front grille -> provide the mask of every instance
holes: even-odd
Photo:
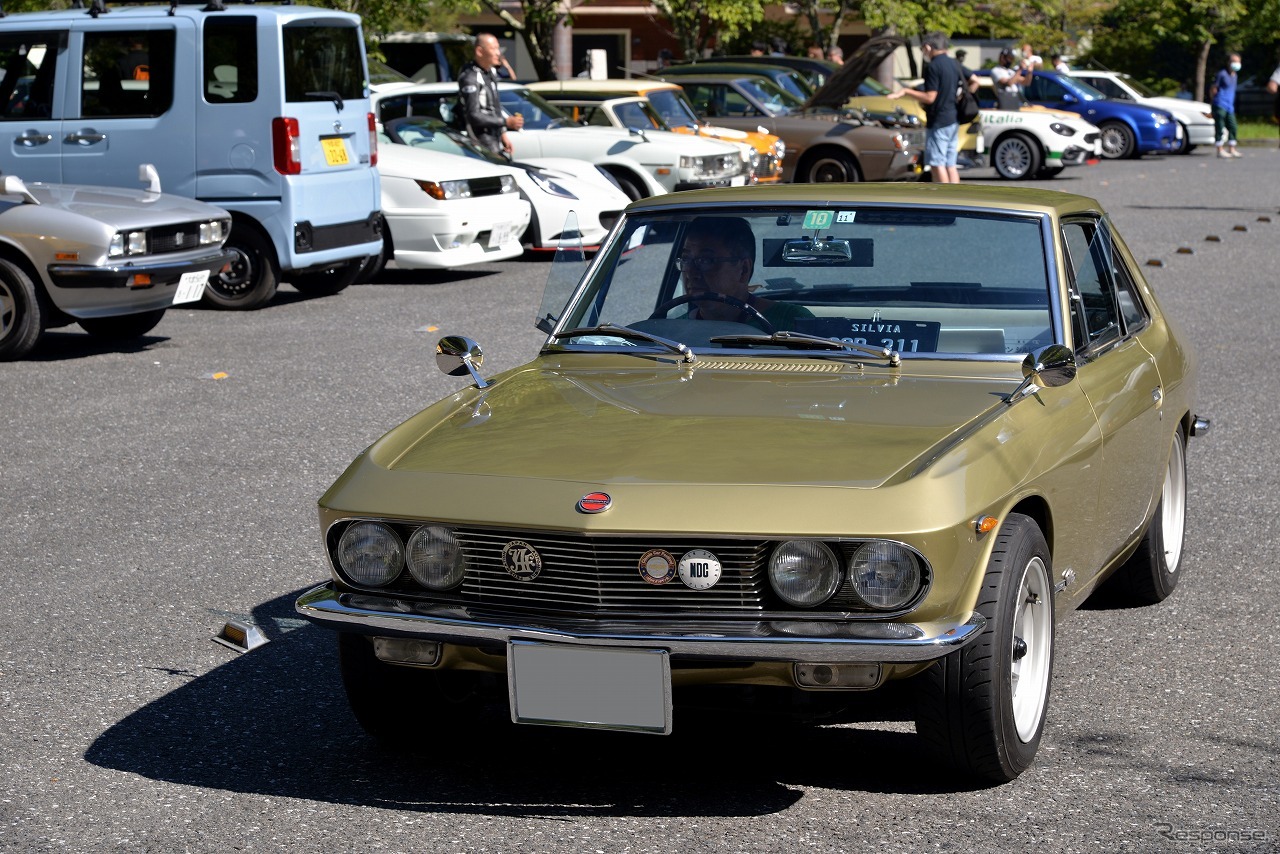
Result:
[[[765,565],[770,551],[768,542],[672,539],[588,538],[566,535],[460,530],[457,535],[467,560],[468,574],[461,590],[462,598],[471,604],[509,609],[570,612],[578,615],[589,614],[694,611],[705,614],[709,610],[739,613],[764,611]],[[702,592],[688,588],[677,577],[660,586],[643,581],[638,564],[642,555],[654,548],[664,549],[677,559],[692,549],[703,548],[715,554],[722,564],[722,576],[715,586]],[[511,577],[501,563],[502,547],[517,538],[534,547],[544,559],[541,574],[529,583]]]
[[[168,225],[160,227],[154,227],[148,230],[149,254],[161,254],[189,250],[199,247],[200,222],[190,222],[177,225]]]

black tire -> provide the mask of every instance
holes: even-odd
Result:
[[[1105,159],[1127,159],[1136,156],[1137,152],[1136,141],[1133,131],[1122,122],[1113,121],[1100,124],[1102,155]]]
[[[356,284],[362,284],[367,283],[375,279],[384,271],[386,264],[394,258],[394,244],[389,227],[383,218],[381,227],[382,242],[379,254],[366,258],[356,278]]]
[[[134,314],[108,317],[78,319],[77,322],[86,332],[95,337],[111,340],[126,340],[138,338],[150,332],[162,319],[167,309],[163,308]]]
[[[1037,179],[1044,180],[1052,179],[1064,171],[1065,167],[1063,166],[1057,166],[1055,167],[1042,167],[1036,175]]]
[[[415,732],[456,732],[475,720],[482,704],[484,681],[480,674],[452,671],[441,671],[387,664],[376,657],[371,637],[339,632],[338,641],[340,672],[350,708],[361,726],[370,736],[387,745],[403,747],[408,734]]]
[[[235,222],[225,248],[236,255],[229,271],[210,276],[202,301],[205,305],[219,309],[246,310],[257,308],[267,303],[274,296],[279,283],[280,271],[274,248],[269,240],[252,226]]]
[[[1004,136],[996,144],[991,153],[991,161],[997,173],[1006,180],[1025,180],[1035,177],[1040,170],[1042,161],[1040,146],[1035,140],[1023,134],[1014,133]]]
[[[917,679],[920,691],[917,732],[961,773],[986,782],[1001,783],[1015,779],[1032,764],[1043,733],[1052,674],[1054,626],[1051,560],[1043,535],[1033,519],[1012,513],[1000,528],[979,596],[978,609],[989,621],[976,641],[940,659]]]
[[[610,171],[611,175],[622,191],[626,194],[629,199],[633,201],[645,198],[649,195],[642,184],[634,177],[620,171]]]
[[[855,183],[863,180],[856,161],[852,155],[841,150],[826,150],[806,160],[803,181],[809,183]]]
[[[1186,504],[1186,437],[1180,425],[1173,438],[1161,497],[1136,551],[1105,583],[1099,591],[1107,601],[1118,605],[1141,606],[1156,604],[1167,598],[1176,588],[1180,574],[1185,532]]]
[[[35,346],[46,326],[48,315],[42,298],[31,278],[20,266],[4,259],[0,259],[0,362],[24,358]]]
[[[360,258],[320,272],[293,273],[288,282],[298,291],[309,296],[330,296],[338,294],[354,283],[363,270],[365,259]]]

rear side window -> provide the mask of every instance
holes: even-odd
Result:
[[[258,93],[258,49],[255,18],[246,16],[209,17],[204,26],[203,85],[204,99],[211,104],[248,103],[256,100]]]
[[[0,35],[0,119],[9,120],[51,118],[52,105],[59,46],[65,38],[59,33],[12,33]]]
[[[157,117],[168,111],[173,101],[175,54],[175,33],[171,30],[85,33],[85,56],[82,71],[80,114],[84,117]]]
[[[289,102],[330,100],[336,95],[343,99],[357,99],[365,97],[365,65],[356,27],[349,25],[336,25],[323,21],[304,21],[284,26],[283,31],[285,82],[285,99]]]

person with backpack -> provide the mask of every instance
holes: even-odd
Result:
[[[947,55],[948,39],[942,32],[930,32],[923,37],[921,51],[926,63],[922,89],[903,88],[888,95],[891,100],[907,96],[919,101],[924,107],[926,114],[926,143],[924,163],[930,169],[932,181],[942,183],[959,183],[957,156],[959,124],[957,110],[957,98],[963,85],[974,92],[978,84],[977,79],[955,59]]]

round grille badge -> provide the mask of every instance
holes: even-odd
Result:
[[[611,505],[611,498],[608,494],[601,492],[594,492],[583,496],[577,503],[577,508],[581,513],[594,514],[603,512],[609,509]]]
[[[711,552],[701,549],[694,549],[684,554],[678,564],[678,571],[681,581],[688,587],[695,590],[703,590],[711,588],[720,580],[722,568],[718,558]]]
[[[658,585],[665,584],[675,578],[677,561],[672,554],[662,549],[651,549],[643,554],[639,561],[639,569],[642,579],[649,584]]]
[[[508,573],[515,578],[522,581],[531,581],[537,578],[541,571],[543,564],[541,556],[534,547],[523,541],[510,541],[504,547],[501,554],[502,564]]]

